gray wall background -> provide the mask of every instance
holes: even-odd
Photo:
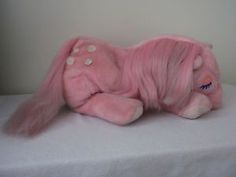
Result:
[[[0,3],[0,64],[0,94],[12,94],[31,93],[38,87],[48,68],[57,50],[66,39],[80,35],[94,36],[115,44],[126,46],[134,44],[142,40],[150,38],[158,35],[172,33],[191,36],[199,40],[208,42],[214,45],[214,52],[218,59],[222,75],[223,82],[232,84],[236,84],[236,0],[147,0],[1,0]]]

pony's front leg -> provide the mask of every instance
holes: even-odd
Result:
[[[212,104],[208,98],[208,97],[203,94],[197,92],[193,92],[190,99],[189,103],[187,105],[180,109],[175,111],[176,114],[182,117],[190,119],[194,119],[198,118],[202,115],[208,112],[212,109]]]
[[[136,99],[128,98],[110,94],[102,93],[97,93],[89,98],[86,102],[85,104],[74,109],[77,112],[89,115],[98,117],[113,123],[120,125],[125,125],[132,122],[137,119],[142,115],[143,111],[143,106],[142,102]]]
[[[204,95],[196,92],[194,92],[191,97],[189,102],[188,105],[181,110],[179,111],[178,115],[182,116],[183,117],[191,119],[195,119],[208,112],[212,109],[212,105],[210,101],[207,96]]]

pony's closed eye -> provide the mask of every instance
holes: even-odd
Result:
[[[208,89],[212,86],[212,82],[209,82],[209,83],[201,85],[200,88],[200,89],[204,90]]]

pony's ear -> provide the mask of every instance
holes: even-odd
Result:
[[[196,70],[202,66],[203,62],[203,60],[201,56],[197,56],[194,60],[193,65],[193,69]]]

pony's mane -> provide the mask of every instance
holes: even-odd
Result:
[[[175,40],[168,38],[161,38],[129,49],[129,53],[126,57],[124,65],[123,78],[123,83],[128,89],[125,91],[138,91],[140,99],[143,101],[146,109],[149,108],[161,109],[163,104],[163,100],[167,100],[168,104],[181,106],[188,101],[192,87],[193,63],[194,58],[201,53],[201,47],[192,42],[186,41],[181,41]]]

